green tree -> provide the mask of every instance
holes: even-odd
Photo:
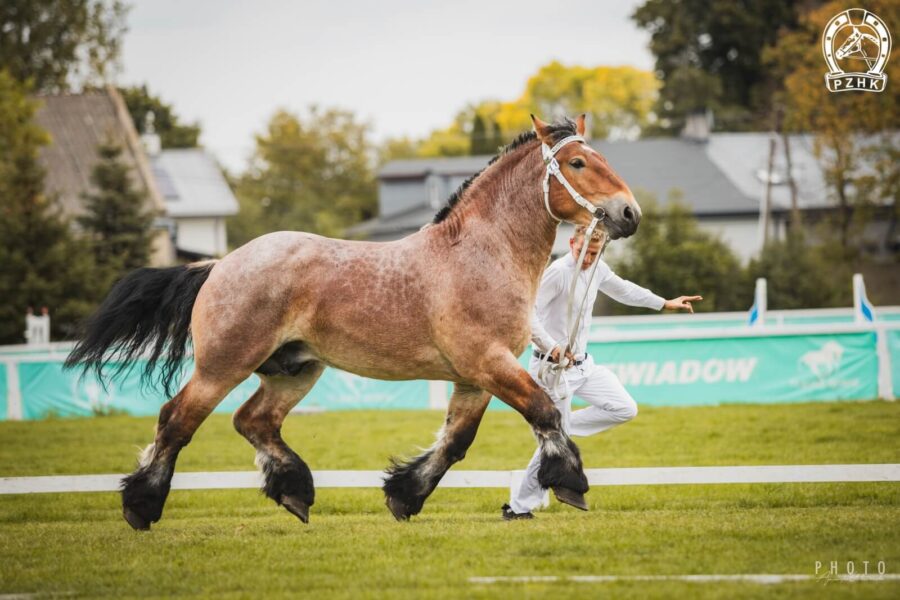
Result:
[[[121,148],[114,144],[106,143],[98,147],[99,160],[93,170],[90,179],[95,191],[84,195],[85,213],[76,219],[92,249],[96,266],[104,273],[110,283],[127,272],[148,265],[151,251],[153,214],[145,209],[145,195],[133,187],[128,166],[121,161]]]
[[[136,128],[141,134],[145,133],[147,114],[152,112],[154,116],[154,130],[160,137],[162,148],[190,148],[197,147],[201,129],[199,123],[189,124],[182,124],[171,105],[162,101],[159,97],[151,94],[148,90],[147,85],[119,88]]]
[[[377,149],[378,159],[378,165],[382,166],[393,160],[411,159],[418,157],[418,151],[419,141],[402,135],[401,137],[389,138],[382,143]]]
[[[519,134],[532,128],[530,114],[534,113],[550,119],[588,113],[588,135],[595,138],[622,137],[636,137],[652,123],[652,109],[657,96],[658,83],[652,73],[625,66],[621,67],[599,66],[594,67],[568,66],[554,61],[542,67],[529,78],[521,95],[512,101],[487,100],[466,107],[457,114],[450,126],[435,130],[415,146],[419,157],[496,154],[498,148],[514,139]]]
[[[71,335],[76,323],[90,311],[97,299],[98,293],[90,252],[85,243],[73,237],[67,222],[60,217],[53,202],[43,191],[44,173],[38,162],[39,148],[48,142],[47,134],[32,122],[36,102],[28,98],[25,87],[4,71],[0,71],[0,299],[0,344],[21,343],[23,339],[24,317],[27,307],[34,307],[36,313],[43,305],[50,309],[53,337]]]
[[[793,28],[797,26],[799,0],[747,0],[740,2],[728,0],[648,0],[633,13],[634,22],[651,34],[650,48],[656,59],[656,72],[662,83],[656,109],[660,130],[677,134],[689,113],[710,108],[716,113],[716,125],[725,130],[753,129],[768,121],[770,98],[767,72],[761,56],[765,48],[775,43],[780,30]]]
[[[0,69],[5,68],[18,81],[31,81],[36,91],[55,92],[67,90],[76,80],[83,84],[96,85],[106,82],[117,64],[126,27],[125,22],[127,8],[121,0],[4,0],[0,5]]]
[[[588,114],[588,134],[595,138],[622,137],[636,137],[648,126],[659,85],[652,73],[627,66],[605,66],[585,67],[577,65],[569,66],[554,61],[542,67],[528,80],[525,91],[514,105],[501,105],[498,110],[512,112],[519,120],[519,130],[530,126],[530,118],[523,122],[523,118],[532,113],[544,115],[548,118],[567,116],[571,117],[582,113]],[[499,122],[514,121],[505,116],[494,119]]]
[[[789,232],[785,239],[767,243],[759,258],[752,260],[748,266],[749,276],[753,279],[764,277],[767,281],[768,308],[773,309],[798,309],[828,307],[844,307],[852,305],[851,279],[852,271],[845,262],[835,257],[833,249],[825,245],[811,245],[801,230]]]
[[[896,131],[900,118],[900,87],[889,83],[881,93],[832,93],[826,88],[823,76],[826,70],[821,51],[821,36],[829,19],[847,8],[842,2],[831,2],[820,7],[802,12],[798,28],[782,32],[776,45],[765,52],[764,58],[777,83],[775,98],[785,109],[785,127],[792,131],[808,131],[814,134],[813,150],[822,166],[829,194],[837,209],[833,217],[833,223],[840,245],[847,256],[858,254],[865,244],[864,228],[873,217],[873,209],[880,208],[890,222],[887,245],[896,244],[896,225],[900,209],[897,200],[900,193],[900,165]],[[889,24],[900,22],[900,4],[894,0],[874,0],[865,6]],[[900,61],[888,61],[885,73],[889,82],[900,80]]]
[[[256,150],[247,171],[236,180],[235,190],[240,206],[240,213],[228,222],[228,235],[232,244],[239,245],[267,232],[282,230],[301,230],[332,236],[340,236],[345,228],[374,214],[376,203],[376,186],[372,163],[374,149],[369,140],[369,126],[356,120],[352,113],[336,109],[321,110],[313,105],[303,116],[280,110],[271,118],[265,132],[256,136]]]
[[[695,304],[695,310],[704,312],[746,310],[752,302],[752,287],[748,282],[738,259],[730,248],[719,238],[700,229],[690,210],[675,199],[663,208],[659,207],[651,196],[640,199],[644,215],[639,233],[630,244],[630,252],[613,267],[616,273],[667,298],[675,297],[684,294],[700,294],[705,300]],[[641,311],[615,303],[615,312],[629,314]]]

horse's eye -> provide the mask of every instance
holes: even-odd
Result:
[[[584,167],[585,165],[585,161],[581,158],[573,158],[569,163],[570,166],[576,169],[580,169]]]

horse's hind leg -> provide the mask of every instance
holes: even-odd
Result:
[[[306,523],[309,516],[309,509],[314,502],[314,487],[311,473],[307,465],[281,438],[281,426],[288,413],[310,390],[324,370],[324,365],[314,360],[302,364],[293,375],[260,375],[262,382],[258,390],[234,414],[234,426],[257,450],[256,463],[264,475],[263,493]]]
[[[154,442],[143,451],[136,471],[122,480],[123,517],[134,529],[145,530],[160,519],[169,490],[177,458],[181,449],[190,442],[192,436],[199,426],[236,383],[224,383],[203,377],[196,371],[191,379],[179,393],[161,408]]]
[[[445,423],[439,432],[435,444],[422,454],[406,463],[393,463],[387,472],[388,476],[383,486],[387,506],[397,520],[404,520],[420,512],[425,500],[432,492],[448,469],[455,463],[463,459],[474,438],[490,398],[489,394],[478,388],[457,383],[449,405]]]

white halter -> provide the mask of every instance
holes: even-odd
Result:
[[[584,137],[577,135],[572,135],[565,138],[556,143],[552,148],[545,144],[541,145],[543,159],[547,168],[543,181],[543,191],[545,207],[551,217],[558,222],[562,221],[554,215],[550,207],[549,200],[550,176],[555,176],[568,192],[575,202],[593,215],[598,220],[602,220],[605,216],[603,209],[592,204],[586,199],[566,180],[561,171],[560,166],[555,157],[559,150],[568,144],[574,142],[585,143]]]
[[[555,176],[568,192],[575,202],[592,214],[593,218],[584,235],[585,242],[582,246],[574,277],[568,294],[567,319],[567,330],[570,332],[565,347],[560,349],[559,360],[557,364],[548,363],[550,352],[545,353],[538,370],[538,375],[542,380],[550,369],[555,376],[553,382],[548,384],[556,393],[561,380],[565,390],[560,397],[564,398],[569,396],[569,388],[564,374],[569,362],[565,355],[574,346],[583,315],[584,307],[599,260],[609,240],[605,232],[602,248],[590,271],[582,300],[574,324],[572,317],[576,285],[591,237],[598,223],[606,217],[606,212],[601,207],[593,205],[579,193],[564,177],[555,156],[562,147],[573,142],[585,143],[584,138],[578,134],[561,139],[552,148],[542,143],[542,155],[547,168],[543,181],[543,190],[545,207],[550,217],[559,222],[562,221],[554,215],[550,207],[549,198],[550,176]]]

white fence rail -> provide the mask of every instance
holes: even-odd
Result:
[[[594,486],[697,484],[864,482],[900,482],[900,464],[844,464],[840,465],[785,465],[627,468],[585,469],[589,483]],[[123,474],[0,477],[0,495],[42,493],[97,492],[118,491]],[[255,471],[230,471],[226,472],[209,472],[175,473],[172,482],[172,490],[253,489],[261,486],[261,474]],[[455,488],[508,488],[520,480],[524,471],[477,471],[449,471],[441,481],[438,487]],[[312,472],[315,485],[320,488],[381,488],[385,474],[381,471],[323,470]]]

